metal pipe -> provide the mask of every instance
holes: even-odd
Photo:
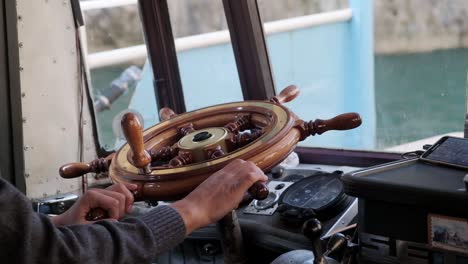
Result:
[[[351,9],[340,10],[281,20],[270,22],[264,24],[265,34],[268,35],[276,34],[300,29],[328,24],[346,22],[352,19],[353,13]],[[132,60],[143,59],[147,58],[147,50],[146,45],[139,45],[135,46],[88,54],[88,58],[89,68],[92,69],[125,63]],[[175,40],[175,43],[177,52],[185,51],[200,48],[205,48],[211,46],[230,43],[230,36],[227,30],[202,34],[179,38]]]
[[[147,50],[146,45],[139,45],[137,46],[129,47],[94,53],[87,56],[87,62],[90,69],[102,68],[103,67],[121,64],[131,61],[145,59],[147,56]]]

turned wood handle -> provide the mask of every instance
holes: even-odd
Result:
[[[126,139],[133,153],[132,159],[133,165],[141,169],[145,168],[149,165],[151,161],[151,157],[144,147],[143,137],[142,132],[143,128],[140,122],[135,114],[131,113],[126,113],[122,118],[121,123],[122,129]]]
[[[79,177],[85,175],[85,174],[93,172],[91,167],[89,164],[85,163],[69,163],[60,167],[59,172],[60,176],[63,178],[69,179]]]
[[[293,100],[299,95],[300,91],[295,85],[290,85],[281,91],[279,95],[273,97],[270,101],[281,104],[289,102]]]
[[[160,119],[161,121],[165,121],[170,119],[178,115],[171,109],[167,107],[163,107],[159,112]]]
[[[107,172],[109,168],[113,155],[112,154],[105,158],[100,158],[88,163],[71,163],[64,165],[59,169],[59,173],[62,178],[70,179],[82,176],[88,173],[96,173]]]
[[[93,208],[86,214],[85,219],[88,221],[95,221],[109,218],[109,216],[106,210],[98,207],[99,208]]]
[[[248,189],[248,193],[255,199],[259,200],[263,200],[267,198],[269,194],[269,190],[266,184],[262,182],[256,182],[255,184]]]
[[[315,132],[319,135],[327,131],[332,130],[347,130],[355,128],[361,125],[362,121],[360,115],[356,113],[345,113],[328,120],[324,120],[318,119],[313,122],[314,124]]]

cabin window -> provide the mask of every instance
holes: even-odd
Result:
[[[465,83],[468,60],[466,34],[468,25],[465,4],[451,1],[424,2],[413,0],[400,2],[379,0],[371,1],[343,0],[329,1],[309,0],[257,0],[265,34],[275,92],[291,84],[297,85],[301,90],[301,96],[287,105],[298,115],[305,120],[328,119],[343,112],[359,112],[363,118],[363,125],[358,129],[342,132],[331,132],[300,142],[302,146],[335,148],[377,150],[404,152],[421,148],[424,143],[434,143],[435,139],[403,147],[407,143],[454,132],[462,137],[465,108]],[[179,103],[188,111],[215,104],[242,100],[245,96],[237,70],[235,57],[227,31],[228,26],[224,6],[229,0],[167,0],[177,57],[177,64],[183,98]],[[145,53],[141,56],[134,53],[124,62],[95,67],[89,58],[94,99],[131,64],[143,69],[142,79],[112,105],[111,110],[96,113],[102,147],[110,151],[123,142],[113,132],[112,123],[116,116],[124,110],[133,109],[141,114],[146,128],[159,122],[152,70]],[[136,0],[132,4],[117,7],[85,11],[89,54],[128,47],[142,46],[144,41]]]
[[[349,73],[353,70],[352,58],[349,53],[351,42],[350,26],[352,17],[352,12],[347,1],[304,1],[294,0],[284,1],[278,0],[272,1],[260,0],[259,3],[269,55],[277,93],[289,85],[294,84],[301,90],[300,96],[287,105],[299,116],[305,120],[328,119],[345,112],[362,112],[362,108],[354,108],[352,101],[356,100],[351,95],[355,89],[361,89],[350,79],[358,76]],[[373,148],[373,135],[365,136],[360,136],[364,131],[371,132],[375,128],[366,120],[368,116],[363,116],[364,121],[362,126],[355,130],[339,132],[331,131],[319,136],[311,137],[304,141],[299,143],[300,146],[337,148],[356,149]],[[369,50],[367,59],[371,60],[371,54]],[[356,101],[356,106],[362,103]],[[374,108],[373,104],[367,108]]]
[[[98,135],[100,147],[107,151],[111,151],[122,142],[123,138],[119,129],[119,117],[126,111],[133,111],[129,107],[132,103],[134,91],[143,85],[152,86],[151,78],[142,81],[142,73],[150,73],[149,67],[146,63],[146,47],[144,43],[144,36],[136,1],[119,1],[123,3],[115,5],[110,1],[97,1],[91,0],[87,1],[81,0],[81,7],[85,19],[87,55],[87,61],[90,73],[91,92],[93,97]],[[148,105],[156,106],[154,91],[148,91],[151,95],[145,99]],[[145,113],[140,113],[144,122]]]
[[[288,105],[303,119],[330,118],[342,112],[355,111],[363,116],[363,125],[356,130],[344,132],[332,132],[306,140],[299,145],[318,147],[379,150],[403,152],[421,149],[424,144],[434,143],[442,134],[451,133],[462,137],[465,108],[465,83],[468,66],[468,57],[466,36],[468,21],[466,14],[468,7],[464,2],[440,1],[436,4],[412,0],[408,1],[340,1],[258,0],[266,34],[276,91],[294,83],[301,89],[302,95]],[[271,13],[277,8],[281,10],[276,18]],[[292,25],[287,30],[277,29],[289,23]],[[349,19],[346,10],[353,12]],[[420,141],[415,144],[407,144],[415,141]]]

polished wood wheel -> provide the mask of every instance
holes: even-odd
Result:
[[[191,191],[209,176],[235,159],[249,160],[266,172],[279,163],[291,153],[298,142],[304,140],[310,135],[321,134],[329,130],[345,130],[357,127],[361,124],[360,116],[355,113],[347,113],[328,120],[303,121],[282,104],[297,98],[300,90],[294,86],[290,86],[268,101],[248,101],[223,104],[205,108],[181,114],[177,114],[167,108],[163,108],[160,112],[161,123],[143,131],[138,118],[132,113],[125,114],[122,119],[122,129],[128,142],[111,157],[102,158],[89,163],[72,163],[60,167],[60,175],[65,178],[77,177],[90,172],[103,172],[107,171],[113,182],[128,182],[137,184],[140,188],[134,193],[137,200],[174,200],[182,197]],[[263,184],[256,184],[249,191],[255,198],[260,199],[268,196],[268,191]]]

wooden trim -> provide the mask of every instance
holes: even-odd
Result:
[[[372,151],[354,150],[332,149],[302,147],[296,147],[295,152],[299,155],[300,163],[321,164],[325,164],[343,166],[368,167],[403,159],[402,158],[400,153],[392,153]]]
[[[186,111],[182,85],[179,70],[174,38],[172,31],[167,0],[139,0],[139,8],[147,45],[149,58],[151,63],[154,77],[154,86],[158,108],[167,107],[172,109],[177,113],[182,113]]]
[[[271,98],[275,95],[275,90],[264,32],[263,25],[259,12],[257,0],[223,0],[224,9],[229,29],[241,85],[245,100],[263,100]]]

